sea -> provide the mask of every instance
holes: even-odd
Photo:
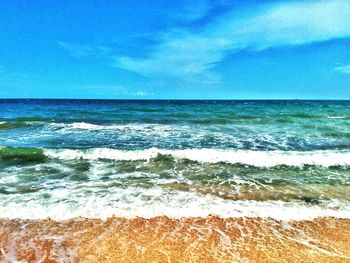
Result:
[[[221,217],[249,217],[270,218],[278,220],[299,220],[323,217],[350,218],[350,101],[262,100],[59,100],[33,99],[1,99],[0,104],[0,214],[2,218],[15,219],[50,219],[61,220],[79,217],[105,219],[112,216],[127,218],[165,216],[176,218],[216,216]]]

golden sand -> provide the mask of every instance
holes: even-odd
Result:
[[[294,221],[284,222],[271,219],[251,218],[228,218],[224,219],[214,216],[204,218],[190,218],[172,219],[165,217],[157,217],[149,219],[137,218],[133,219],[113,218],[104,221],[96,219],[86,219],[80,218],[64,221],[40,220],[14,220],[0,219],[0,262],[11,262],[18,260],[25,262],[173,262],[350,262],[350,219],[320,218],[314,220]]]

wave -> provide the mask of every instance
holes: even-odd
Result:
[[[44,150],[44,154],[48,157],[52,158],[72,160],[73,159],[81,159],[96,160],[100,159],[115,160],[149,160],[160,155],[166,155],[171,156],[176,159],[186,159],[199,162],[210,163],[219,163],[221,162],[235,164],[243,164],[257,167],[292,166],[297,166],[312,165],[328,167],[333,166],[350,166],[350,151],[339,151],[331,150],[306,152],[296,151],[262,151],[240,150],[203,149],[170,150],[153,148],[142,150],[129,151],[106,148],[95,148],[86,150],[58,149],[48,149]]]
[[[270,201],[238,200],[236,201],[228,200],[206,195],[201,195],[194,192],[166,191],[157,188],[141,189],[133,187],[129,187],[124,189],[118,188],[102,194],[91,193],[87,194],[79,193],[78,187],[73,191],[63,189],[51,190],[52,197],[48,200],[32,195],[26,198],[18,198],[10,200],[5,199],[0,201],[0,213],[2,217],[11,218],[34,219],[41,219],[49,217],[56,220],[63,220],[77,217],[96,218],[106,219],[113,216],[130,218],[139,217],[151,218],[158,216],[168,216],[173,218],[190,217],[205,217],[211,215],[216,215],[224,218],[231,217],[253,217],[272,218],[280,220],[293,220],[312,219],[318,217],[327,217],[350,218],[350,211],[349,202],[338,200],[331,200],[322,206],[306,204],[302,202],[291,202],[268,200]],[[69,198],[72,195],[74,199]]]
[[[104,129],[108,129],[115,128],[112,126],[106,126],[90,124],[91,123],[80,122],[82,123],[73,123],[69,125],[70,128],[75,129],[82,129],[95,130]]]
[[[63,128],[71,130],[139,130],[141,131],[146,130],[150,128],[156,129],[158,130],[163,128],[165,129],[169,129],[169,125],[148,124],[121,124],[105,125],[101,125],[83,122],[76,122],[72,123],[68,123],[70,124],[62,123],[51,123],[50,126],[54,127]]]
[[[0,122],[0,131],[4,130],[13,129],[29,126],[30,124],[31,123],[23,122],[9,122],[4,121]]]
[[[344,119],[347,117],[345,116],[327,116],[328,119]]]
[[[301,167],[306,165],[310,165],[326,167],[337,166],[350,166],[350,150],[328,150],[306,151],[264,151],[242,150],[206,149],[177,149],[173,150],[153,148],[131,151],[107,148],[77,149],[53,149],[22,147],[7,147],[0,147],[0,159],[6,160],[13,159],[19,159],[27,161],[42,161],[48,158],[54,159],[69,160],[81,159],[90,160],[136,161],[139,160],[150,161],[151,159],[160,160],[171,158],[175,160],[184,159],[202,163],[220,163],[239,164],[257,167],[264,167],[266,168],[278,166],[290,166]]]
[[[89,123],[81,122],[76,122],[67,124],[63,123],[51,123],[50,125],[64,128],[73,129],[92,130],[97,130],[114,129],[121,127],[118,125],[109,125],[111,126],[105,125],[98,125]]]
[[[0,147],[0,160],[8,160],[19,159],[25,161],[42,161],[47,158],[45,157],[43,149],[39,148],[19,147]]]

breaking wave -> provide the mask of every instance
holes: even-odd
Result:
[[[176,159],[186,159],[199,162],[210,163],[219,163],[221,162],[235,164],[243,164],[258,167],[271,167],[284,165],[289,166],[295,166],[312,165],[328,167],[333,166],[350,166],[350,151],[339,151],[331,150],[323,151],[262,151],[240,150],[203,149],[170,150],[153,148],[142,150],[129,151],[106,148],[93,148],[95,149],[79,150],[66,149],[62,150],[50,149],[44,150],[44,154],[49,158],[66,159],[70,160],[77,159],[83,159],[96,160],[100,159],[115,160],[149,160],[160,155],[166,155],[171,156]]]
[[[130,151],[116,149],[106,148],[78,149],[49,149],[26,147],[0,147],[0,159],[4,160],[15,159],[20,159],[26,161],[42,161],[48,158],[66,160],[84,159],[89,160],[123,160],[128,161],[143,160],[147,161],[164,156],[176,159],[184,159],[204,163],[226,163],[247,165],[257,167],[294,166],[312,165],[325,167],[338,166],[350,166],[350,151],[346,150],[291,151],[263,151],[241,150],[205,149],[195,149],[173,150],[153,148]]]

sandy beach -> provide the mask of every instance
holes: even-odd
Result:
[[[13,262],[17,260],[23,262],[350,262],[350,236],[348,232],[350,225],[350,219],[320,218],[314,220],[294,221],[279,221],[271,219],[251,218],[228,218],[224,219],[214,216],[203,218],[189,218],[173,219],[166,217],[156,217],[148,219],[140,218],[131,219],[121,218],[110,218],[106,220],[76,218],[67,221],[39,220],[0,220],[0,241],[1,251],[0,258],[2,262]]]

